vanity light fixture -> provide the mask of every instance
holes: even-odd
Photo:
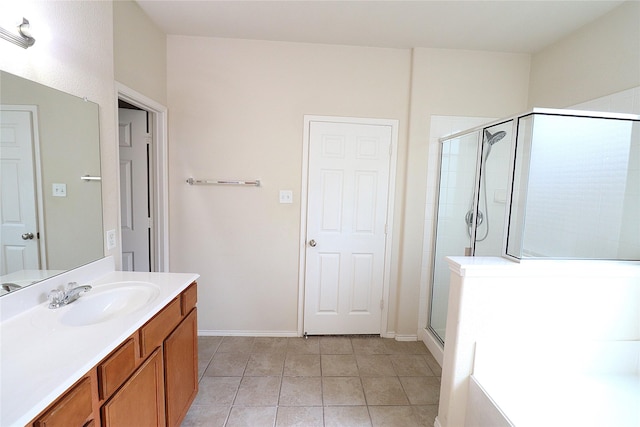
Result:
[[[30,26],[29,21],[25,18],[23,18],[22,23],[17,26],[17,35],[13,32],[9,31],[4,28],[0,27],[0,37],[17,45],[25,49],[31,46],[35,43],[35,38],[32,37],[30,30]]]

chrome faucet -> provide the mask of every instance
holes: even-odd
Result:
[[[47,306],[51,309],[59,308],[73,302],[79,298],[83,292],[87,292],[93,288],[89,285],[78,286],[77,282],[70,282],[67,286],[66,290],[53,289],[48,293],[49,306]]]

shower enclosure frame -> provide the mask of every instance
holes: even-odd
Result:
[[[426,329],[441,346],[444,346],[444,340],[436,330],[432,327],[431,319],[435,273],[436,261],[435,257],[438,234],[439,204],[442,187],[441,177],[443,154],[443,145],[446,141],[473,133],[478,131],[477,142],[477,149],[475,162],[474,183],[472,198],[471,211],[473,212],[470,230],[469,243],[470,247],[466,247],[464,256],[474,256],[475,250],[476,238],[478,230],[478,207],[480,202],[483,165],[487,159],[483,160],[484,152],[484,132],[486,129],[513,121],[511,128],[511,134],[515,136],[517,129],[517,116],[498,119],[445,136],[438,139],[439,147],[438,154],[439,158],[438,167],[438,178],[436,190],[436,208],[434,214],[434,228],[431,249],[432,256],[430,262],[429,295],[429,308],[427,312],[427,321]],[[509,154],[512,159],[515,152],[515,144],[512,144]],[[508,171],[510,177],[513,173],[513,162],[510,162],[509,171]],[[506,228],[503,233],[502,239],[506,239]],[[509,195],[511,191],[511,186],[507,190]],[[502,245],[502,252],[504,252],[504,245]],[[505,215],[508,214],[505,207]]]
[[[509,253],[509,236],[511,228],[511,219],[512,209],[514,205],[514,191],[513,187],[515,182],[516,166],[519,133],[520,129],[519,125],[521,120],[530,116],[562,116],[566,117],[600,119],[623,120],[640,122],[640,115],[612,112],[604,112],[583,110],[541,108],[534,108],[529,111],[512,117],[508,120],[514,120],[513,142],[512,147],[509,168],[508,194],[507,209],[505,213],[506,224],[504,225],[504,229],[502,245],[502,257],[511,261],[519,263],[523,260],[523,256],[518,257]],[[568,260],[582,259],[578,257],[573,257],[553,256],[549,257],[527,256],[527,260],[545,259]],[[619,260],[614,258],[595,258],[593,259],[612,260]],[[632,260],[620,260],[623,261],[634,261]]]
[[[499,119],[439,138],[439,154],[437,190],[434,217],[434,227],[431,244],[431,253],[429,279],[427,321],[426,330],[440,346],[444,346],[444,340],[432,326],[433,299],[435,277],[440,201],[441,196],[443,148],[444,142],[478,132],[475,175],[473,191],[473,218],[471,226],[470,247],[464,256],[475,256],[477,231],[478,227],[478,207],[480,203],[482,180],[486,158],[483,162],[484,144],[484,131],[498,125],[512,123],[511,128],[512,139],[509,155],[507,189],[507,199],[505,205],[502,239],[499,256],[514,262],[520,262],[522,258],[510,255],[507,248],[512,210],[517,147],[520,129],[519,124],[522,119],[535,115],[546,115],[604,119],[640,120],[640,116],[632,114],[544,108],[534,108],[528,111],[505,118]]]

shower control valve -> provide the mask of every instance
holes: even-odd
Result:
[[[465,221],[468,227],[471,227],[473,223],[474,218],[474,214],[473,210],[470,210],[466,213],[465,217]],[[476,227],[480,226],[483,223],[484,219],[484,215],[482,211],[478,211],[478,213]]]

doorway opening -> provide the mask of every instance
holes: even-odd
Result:
[[[119,148],[118,153],[120,201],[120,239],[122,251],[121,268],[126,271],[147,271],[164,272],[169,270],[168,249],[168,221],[167,142],[166,107],[117,82]]]

